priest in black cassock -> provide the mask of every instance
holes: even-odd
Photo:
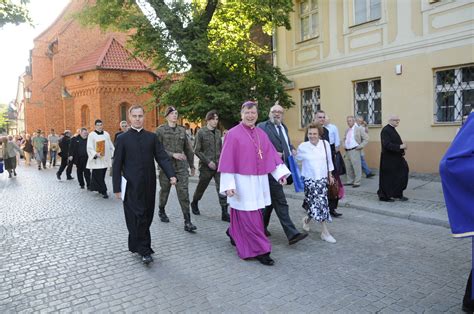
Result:
[[[176,184],[176,176],[169,158],[162,145],[155,134],[143,129],[144,121],[144,108],[138,105],[134,105],[129,110],[129,119],[131,123],[131,127],[128,132],[121,134],[117,139],[113,161],[113,190],[117,198],[122,199],[124,208],[126,222],[129,233],[128,244],[130,252],[141,254],[143,264],[148,264],[153,261],[152,254],[150,231],[149,229],[153,219],[155,205],[156,183],[156,169],[154,160],[156,160],[169,179],[172,185]]]
[[[398,116],[390,116],[388,123],[381,131],[381,143],[382,149],[380,161],[379,185],[379,189],[377,193],[380,201],[393,202],[395,198],[405,202],[409,199],[402,195],[407,186],[409,170],[408,165],[404,157],[406,148],[406,144],[404,144],[395,128],[399,125],[400,120]]]

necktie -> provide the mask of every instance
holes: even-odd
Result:
[[[286,162],[287,159],[290,154],[289,149],[288,143],[287,143],[283,133],[283,130],[281,125],[278,125],[277,127],[279,135],[280,140],[282,144],[283,148],[284,158],[282,159]]]

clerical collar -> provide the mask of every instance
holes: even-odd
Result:
[[[104,133],[104,131],[100,131],[96,130],[94,131],[99,135],[105,134]]]
[[[135,131],[139,132],[143,130],[143,127],[139,129],[135,128],[132,126],[131,125],[131,129],[135,130]]]

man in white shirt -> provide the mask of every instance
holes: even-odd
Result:
[[[325,121],[324,126],[329,132],[329,141],[330,145],[334,145],[335,149],[335,151],[338,151],[340,146],[340,141],[339,132],[337,126],[331,123],[330,124],[330,119],[328,115],[325,116]]]
[[[359,187],[361,183],[362,170],[361,165],[361,152],[365,145],[367,145],[369,138],[366,132],[355,124],[355,120],[354,116],[348,116],[346,121],[347,121],[348,128],[345,133],[343,141],[346,153],[344,157],[345,164],[347,173],[346,172],[347,180],[346,185],[351,185],[355,188]]]

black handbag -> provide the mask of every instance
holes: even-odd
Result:
[[[338,151],[335,156],[335,169],[337,173],[340,176],[346,174],[346,170],[344,160],[341,153]]]
[[[330,180],[329,179],[330,173],[328,163],[328,155],[327,151],[326,146],[323,139],[323,144],[325,151],[327,168],[328,170],[327,178],[328,182],[328,191],[327,195],[329,200],[335,200],[339,199],[339,186],[337,181],[335,179],[333,184],[330,184]]]

